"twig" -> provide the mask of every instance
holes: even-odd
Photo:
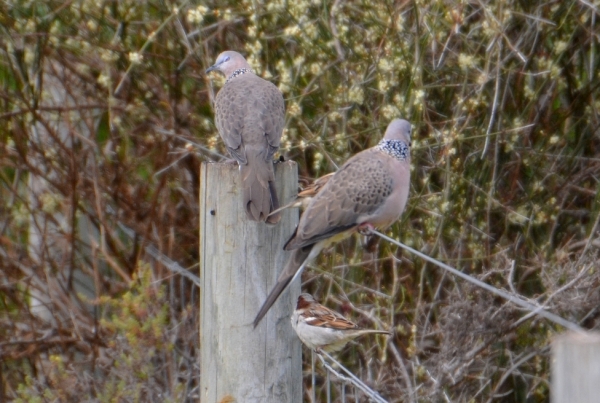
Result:
[[[570,330],[580,333],[585,333],[585,330],[578,325],[550,312],[546,311],[541,307],[519,298],[463,273],[454,268],[426,255],[387,236],[373,229],[371,232],[392,243],[440,267],[465,280],[507,300],[535,314],[543,317]]]
[[[370,398],[376,402],[381,403],[388,403],[378,393],[374,391],[365,384],[341,364],[325,351],[321,351],[321,354],[317,354],[317,356],[321,361],[325,368],[332,373],[338,378],[343,381],[351,383],[355,386],[361,390]],[[348,377],[341,374],[330,366],[325,360],[322,355],[324,355],[334,363],[340,367],[340,369],[348,375]]]
[[[163,129],[157,126],[153,126],[153,130],[159,133],[174,137],[191,144],[196,147],[208,153],[216,156],[223,159],[227,159],[227,157],[202,145],[176,133],[172,131]]]
[[[581,253],[576,265],[578,265],[582,263],[582,259],[586,256],[588,250],[592,244],[594,240],[593,238],[599,225],[600,225],[600,214],[598,214],[596,218],[596,220],[588,238],[588,241],[585,246],[582,252]]]
[[[316,354],[312,348],[311,351],[311,380],[312,392],[311,390],[312,403],[316,403],[316,385],[315,364],[315,354]]]
[[[180,6],[173,10],[173,11],[157,29],[151,33],[146,41],[137,53],[142,55],[146,48],[153,42],[156,37],[157,33],[161,31],[171,20],[177,16],[176,10],[182,8],[186,5],[188,1],[184,1]],[[120,91],[123,87],[125,81],[133,67],[138,64],[132,61],[125,72],[119,83],[113,92],[113,96],[117,96]]]
[[[336,50],[338,56],[338,60],[344,60],[345,58],[344,52],[340,42],[337,28],[335,18],[336,13],[339,6],[340,0],[335,0],[333,5],[330,11],[330,26],[332,34],[334,38],[334,46]]]
[[[508,377],[512,375],[513,371],[519,367],[522,364],[526,362],[530,359],[539,354],[543,353],[543,351],[541,352],[534,351],[526,355],[520,359],[515,363],[506,371],[504,373],[501,378],[495,386],[493,391],[488,400],[488,403],[491,403],[494,397],[497,393],[500,387],[501,387]],[[544,348],[548,349],[549,347]]]
[[[502,36],[512,51],[516,53],[520,60],[525,64],[529,61],[512,43],[504,31],[497,32]],[[497,26],[504,26],[489,9],[484,5],[482,1],[478,1],[482,9],[489,18],[493,19]]]
[[[407,369],[401,356],[395,345],[392,343],[388,343],[389,348],[397,362],[400,369],[401,375],[406,385],[408,396],[408,402],[415,403],[415,392],[409,375]]]
[[[331,156],[323,146],[320,141],[311,141],[311,145],[316,147],[334,167],[336,171],[339,169],[339,165]],[[313,136],[313,139],[317,137],[310,129],[302,119],[299,119],[298,122],[302,124],[307,131]],[[325,138],[325,133],[327,126],[326,121],[323,125],[321,138]]]
[[[175,166],[182,160],[187,157],[188,157],[189,154],[186,152],[184,155],[172,162],[172,163],[156,172],[153,176],[155,178],[159,176],[171,168]]]
[[[569,288],[579,281],[588,271],[591,267],[591,263],[589,266],[584,266],[575,278],[566,284],[561,287],[546,298],[542,307],[547,307],[550,300],[560,293]],[[534,314],[533,312],[526,315],[515,322],[513,326],[517,326],[524,321],[530,318]]]
[[[342,281],[347,284],[351,285],[356,288],[367,291],[368,292],[379,297],[391,300],[393,298],[388,295],[380,291],[376,290],[372,288],[359,283],[354,282],[350,280],[345,279],[341,276],[336,275],[328,271],[317,268],[319,267],[309,265],[310,269],[322,275],[329,277],[335,281],[340,282]],[[335,268],[339,268],[342,266],[334,267]],[[353,265],[345,265],[349,267]]]
[[[514,286],[513,281],[514,273],[516,265],[516,261],[514,260],[515,259],[511,260],[511,266],[508,278],[508,284],[511,290],[514,294],[517,294],[517,292]]]
[[[579,2],[585,5],[590,8],[593,12],[599,15],[600,15],[600,12],[594,5],[587,1],[583,0],[579,0]]]
[[[493,125],[495,121],[495,117],[497,112],[499,93],[500,78],[501,76],[500,61],[502,50],[502,42],[500,41],[498,45],[499,48],[498,53],[496,68],[496,75],[494,95],[491,113],[490,114],[490,118],[486,133],[484,148],[481,155],[482,159],[485,155],[489,145],[490,136],[489,135],[491,131]]]
[[[159,251],[158,249],[151,245],[146,245],[145,248],[146,253],[147,253],[155,259],[160,262],[169,270],[175,273],[179,274],[193,282],[196,286],[201,287],[201,282],[200,278],[189,271]],[[135,232],[131,229],[119,222],[118,225],[121,230],[128,236],[133,239]]]
[[[327,403],[331,403],[331,391],[330,372],[332,371],[326,371],[326,397]]]

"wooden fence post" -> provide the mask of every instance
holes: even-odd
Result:
[[[200,181],[200,273],[202,282],[200,304],[201,403],[232,402],[300,402],[302,398],[302,372],[301,345],[290,324],[290,318],[300,291],[299,281],[283,294],[255,330],[252,321],[290,254],[282,249],[298,222],[297,209],[288,209],[283,212],[281,221],[275,226],[249,221],[246,217],[242,204],[241,178],[236,164],[202,163]],[[297,194],[297,166],[293,161],[275,164],[276,181],[279,198],[282,204],[290,201]]]
[[[600,402],[600,333],[590,332],[584,334],[569,332],[557,337],[553,343],[552,350],[551,403],[595,403]]]

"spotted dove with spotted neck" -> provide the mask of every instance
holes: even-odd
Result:
[[[355,232],[375,228],[385,229],[400,217],[406,205],[410,184],[410,155],[411,125],[407,120],[397,119],[389,123],[383,139],[375,147],[362,151],[348,160],[327,182],[324,186],[312,199],[301,217],[297,229],[284,246],[284,250],[291,250],[292,254],[256,317],[254,323],[255,328],[279,296],[295,278],[299,276],[306,264],[319,254],[321,250]]]

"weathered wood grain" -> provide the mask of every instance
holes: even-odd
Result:
[[[300,283],[293,284],[283,295],[259,326],[253,330],[253,319],[284,265],[289,253],[283,250],[284,243],[292,233],[298,221],[298,211],[294,208],[285,210],[279,223],[274,226],[248,220],[242,205],[241,177],[237,165],[230,164],[202,163],[201,168],[200,201],[200,269],[202,285],[200,315],[201,401],[206,403],[219,402],[228,396],[239,402],[300,402],[302,398],[301,347],[299,340],[293,331],[289,319],[300,291]],[[275,163],[276,182],[280,201],[286,204],[297,195],[297,165],[293,162]]]
[[[570,332],[557,337],[553,343],[552,351],[551,403],[595,403],[600,402],[600,333],[590,332],[583,334]]]

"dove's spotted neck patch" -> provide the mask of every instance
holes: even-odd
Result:
[[[253,73],[254,73],[252,69],[248,68],[242,68],[236,70],[230,75],[226,81],[226,84],[236,77],[244,74],[248,72]]]
[[[409,154],[409,148],[407,144],[403,141],[399,140],[384,140],[386,139],[380,141],[376,147],[381,151],[386,153],[395,158],[401,161],[406,160]]]

